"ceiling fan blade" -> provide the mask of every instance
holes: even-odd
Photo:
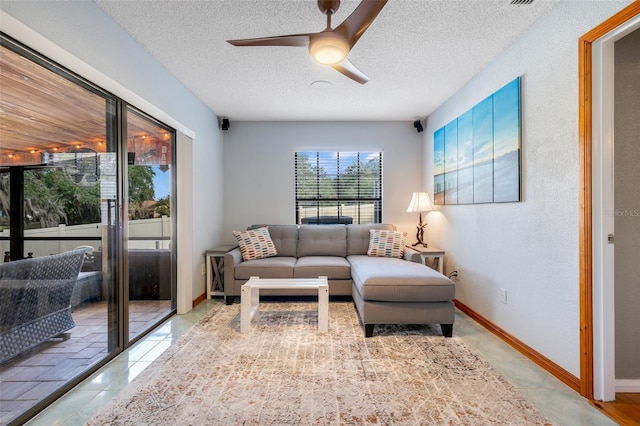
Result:
[[[332,31],[338,32],[346,37],[351,47],[354,46],[362,35],[372,23],[382,9],[386,4],[388,0],[363,0],[356,8],[348,18]]]
[[[299,34],[268,37],[248,39],[227,40],[227,42],[235,46],[285,46],[304,47],[308,46],[310,36],[316,33],[311,33],[309,34]]]
[[[369,78],[351,63],[348,58],[338,64],[331,65],[334,69],[355,81],[361,84],[366,84],[369,80]]]

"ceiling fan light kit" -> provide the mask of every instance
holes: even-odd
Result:
[[[348,42],[343,38],[331,32],[324,33],[324,32],[310,38],[309,52],[313,59],[320,64],[325,65],[331,65],[338,64],[346,58],[350,49]]]
[[[374,20],[389,0],[363,0],[349,16],[339,25],[332,30],[331,23],[331,17],[339,8],[340,0],[318,0],[318,9],[327,16],[327,26],[325,30],[317,33],[297,34],[249,39],[227,40],[233,46],[280,46],[307,47],[311,57],[320,64],[330,66],[347,77],[363,85],[370,79],[350,62],[347,55]]]

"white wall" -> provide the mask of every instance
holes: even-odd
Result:
[[[204,278],[200,273],[200,266],[203,262],[203,250],[220,244],[222,236],[222,137],[215,114],[208,108],[91,1],[6,1],[1,2],[2,14],[0,23],[2,31],[141,109],[184,133],[193,140],[193,157],[192,170],[177,170],[178,175],[193,181],[193,198],[192,211],[181,211],[179,220],[193,220],[193,256],[178,259],[191,263],[194,298],[205,292]]]
[[[424,135],[425,186],[433,191],[433,132],[458,116],[517,76],[522,76],[522,203],[443,206],[429,216],[428,238],[435,244],[447,250],[447,267],[460,266],[462,278],[457,287],[457,298],[485,317],[574,375],[579,376],[579,276],[578,205],[579,183],[578,144],[577,41],[579,37],[627,5],[631,1],[564,1],[444,104],[428,117]],[[498,299],[499,288],[507,289],[507,304],[501,304]]]
[[[304,150],[321,150],[350,151],[383,150],[383,222],[395,224],[398,229],[409,232],[409,240],[415,241],[414,228],[418,221],[417,214],[405,213],[413,192],[422,190],[422,145],[420,136],[413,127],[412,122],[232,122],[230,128],[224,135],[225,192],[224,199],[224,239],[226,243],[235,243],[232,230],[239,230],[256,223],[279,224],[295,224],[294,152]]]

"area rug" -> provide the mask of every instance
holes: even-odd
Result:
[[[376,326],[373,337],[365,338],[352,302],[331,301],[329,311],[329,334],[317,333],[317,303],[303,301],[285,302],[261,303],[261,314],[254,322],[251,334],[240,334],[239,305],[218,305],[89,421],[89,425],[366,425],[473,425],[506,424],[510,425],[549,424],[547,420],[475,350],[458,337],[443,338],[439,326]]]

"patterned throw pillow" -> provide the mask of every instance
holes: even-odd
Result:
[[[233,235],[237,239],[242,255],[244,261],[252,260],[270,257],[277,255],[277,251],[268,231],[267,227],[264,227],[245,231],[233,231]]]
[[[370,236],[369,247],[367,253],[369,256],[382,257],[394,257],[399,258],[403,256],[404,252],[406,232],[402,232],[390,230],[382,230],[370,229]]]

